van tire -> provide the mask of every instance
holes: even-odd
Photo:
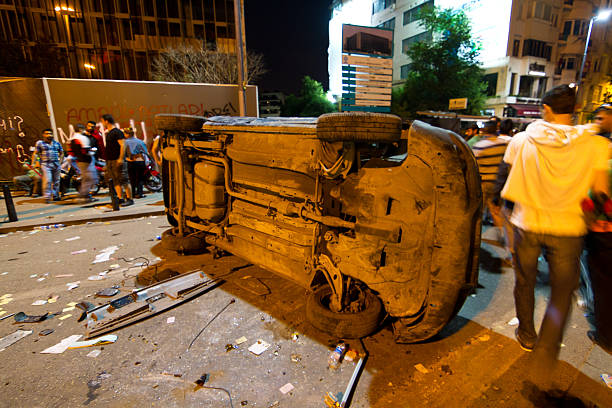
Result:
[[[203,237],[198,235],[178,235],[178,228],[172,228],[163,232],[161,236],[161,244],[164,249],[174,251],[185,254],[203,253],[206,248],[206,243]]]
[[[367,289],[366,294],[366,305],[365,309],[357,313],[339,313],[331,311],[327,306],[325,300],[328,299],[332,292],[330,287],[326,285],[315,289],[308,296],[306,307],[306,316],[308,321],[316,328],[328,334],[338,338],[342,338],[355,339],[364,337],[374,332],[379,326],[381,320],[382,306],[380,299]]]
[[[316,128],[317,134],[317,138],[328,141],[358,141],[371,142],[384,141],[389,142],[401,139],[402,123],[402,119],[396,115],[376,113],[358,112],[351,112],[349,113],[331,113],[322,115],[318,118]]]
[[[200,132],[204,123],[207,119],[201,116],[197,116],[180,114],[156,114],[154,121],[155,128],[159,130],[179,132]]]

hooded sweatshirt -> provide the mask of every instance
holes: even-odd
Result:
[[[586,234],[587,230],[580,204],[587,195],[593,183],[596,171],[608,170],[609,149],[607,140],[597,135],[598,127],[594,125],[571,126],[550,123],[542,120],[538,120],[529,125],[525,131],[514,136],[508,147],[504,156],[504,161],[512,166],[501,196],[516,203],[510,220],[512,224],[526,231],[559,236],[580,236]]]

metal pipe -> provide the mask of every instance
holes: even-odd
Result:
[[[177,149],[179,154],[177,155],[178,175],[177,189],[178,195],[178,222],[179,234],[181,237],[184,233],[184,195],[185,191],[184,180],[184,167],[181,153],[182,151],[182,143],[179,138],[177,141]]]
[[[577,82],[577,90],[581,95],[581,89],[582,77],[588,51],[588,48],[590,40],[593,24],[596,17],[592,17],[590,20],[588,32],[587,34],[585,47],[584,51],[581,65]],[[578,101],[580,101],[579,98]]]
[[[247,82],[246,78],[247,74],[246,49],[244,11],[243,0],[234,0],[235,31],[236,35],[236,52],[237,60],[238,82],[239,116],[246,116],[246,86]]]

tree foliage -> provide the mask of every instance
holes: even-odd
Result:
[[[481,46],[472,36],[470,20],[462,10],[426,8],[421,11],[420,23],[433,34],[433,42],[418,42],[412,45],[407,52],[412,64],[405,83],[393,92],[393,111],[402,116],[414,116],[418,110],[448,110],[449,99],[458,98],[468,98],[468,106],[464,113],[479,114],[484,105],[486,85],[483,81],[483,70],[477,65]]]
[[[234,84],[238,82],[238,72],[236,55],[205,48],[202,43],[198,45],[181,45],[168,47],[154,60],[151,72],[153,79],[159,81],[182,82],[228,84]],[[262,54],[247,52],[247,68],[246,79],[247,83],[254,83],[266,72]]]
[[[313,117],[317,117],[322,114],[332,112],[336,110],[335,105],[327,99],[321,83],[306,75],[302,80],[302,86],[298,96],[292,94],[287,97],[281,111],[282,116]]]

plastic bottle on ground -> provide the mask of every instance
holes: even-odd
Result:
[[[328,367],[332,369],[336,369],[339,367],[341,359],[344,354],[346,350],[346,345],[344,342],[340,342],[336,347],[331,353],[328,360]]]

